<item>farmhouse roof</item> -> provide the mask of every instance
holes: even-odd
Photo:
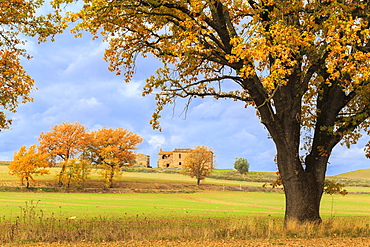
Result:
[[[158,154],[161,155],[169,155],[173,154],[173,151],[163,151],[161,148],[160,151]]]

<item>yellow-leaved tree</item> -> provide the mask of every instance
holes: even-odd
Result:
[[[36,145],[31,145],[27,151],[27,146],[22,146],[19,151],[14,153],[13,161],[11,161],[8,167],[10,171],[9,172],[10,175],[15,175],[19,177],[23,186],[24,184],[24,180],[26,180],[26,188],[29,188],[30,180],[36,183],[34,176],[46,174],[49,174],[49,169],[46,169],[49,167],[49,163],[47,159],[48,155],[39,151]]]
[[[50,130],[46,132],[42,132],[39,137],[39,144],[40,151],[49,155],[49,161],[53,166],[60,165],[61,169],[58,176],[58,184],[61,186],[68,184],[70,180],[70,177],[66,176],[65,172],[69,165],[77,163],[74,162],[70,163],[70,160],[78,157],[81,153],[85,145],[90,142],[91,138],[85,127],[79,123],[62,122],[62,124],[54,126]]]
[[[286,195],[285,220],[321,222],[320,207],[327,164],[333,148],[339,143],[349,146],[357,141],[363,133],[369,135],[370,109],[370,2],[360,0],[327,0],[323,1],[287,0],[191,0],[187,1],[171,0],[85,0],[81,10],[66,16],[62,23],[75,22],[74,31],[78,33],[83,30],[102,36],[109,44],[104,57],[110,62],[109,68],[119,74],[122,70],[128,82],[133,76],[137,56],[151,54],[164,64],[156,74],[148,78],[144,90],[144,95],[156,93],[157,107],[152,122],[153,128],[159,128],[160,113],[164,106],[171,104],[178,98],[187,98],[190,102],[192,98],[209,96],[218,99],[224,98],[243,102],[247,106],[254,107],[276,146],[278,167]],[[58,8],[73,1],[67,0],[54,0],[54,7]],[[367,156],[370,157],[370,143],[366,147]],[[304,148],[306,152],[301,153],[299,148]]]
[[[136,134],[131,132],[131,131],[120,128],[114,129],[107,127],[91,132],[92,139],[85,147],[82,155],[84,159],[90,162],[94,165],[96,165],[105,182],[105,185],[108,189],[113,187],[114,178],[120,176],[122,172],[122,168],[134,165],[134,162],[136,157],[134,152],[137,148],[137,145],[141,143],[142,139]]]
[[[186,155],[184,162],[183,169],[182,173],[191,177],[196,178],[198,187],[200,185],[200,181],[205,179],[209,175],[210,175],[215,167],[214,158],[215,155],[211,149],[205,146],[197,146],[190,150]]]
[[[84,188],[86,180],[88,180],[92,169],[91,165],[88,161],[83,159],[81,154],[78,160],[77,158],[76,158],[68,160],[68,161],[65,165],[66,168],[64,174],[62,178],[62,183],[67,187]]]
[[[5,0],[0,2],[0,93],[0,131],[9,127],[11,120],[6,117],[7,112],[15,112],[19,102],[24,103],[32,101],[30,94],[34,81],[26,72],[21,64],[21,58],[31,59],[24,48],[26,40],[20,37],[29,36],[31,37],[38,36],[39,43],[45,41],[46,37],[54,35],[62,30],[62,26],[55,26],[53,23],[58,20],[58,15],[50,14],[46,16],[37,15],[36,12],[43,4],[42,0]]]

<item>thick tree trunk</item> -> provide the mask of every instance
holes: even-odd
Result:
[[[284,188],[286,201],[285,222],[292,220],[295,220],[299,222],[304,222],[308,221],[313,222],[321,222],[320,213],[320,205],[323,189],[322,190],[323,183],[323,179],[317,179],[318,177],[315,171],[308,171],[304,169],[300,160],[298,152],[290,149],[280,143],[275,143],[278,151],[277,154],[278,165]]]
[[[286,204],[285,221],[294,220],[302,223],[307,221],[321,223],[320,212],[320,204],[323,192],[323,184],[328,160],[330,152],[326,155],[321,155],[315,146],[305,161],[302,161],[299,156],[300,130],[299,122],[293,119],[289,122],[286,117],[279,126],[286,126],[277,130],[273,136],[277,151],[277,161],[279,170],[284,188],[286,200]]]
[[[297,66],[293,72],[288,78],[289,82],[285,85],[281,85],[275,88],[269,97],[260,86],[260,82],[258,76],[244,80],[243,85],[252,97],[261,118],[261,122],[265,125],[271,136],[276,146],[278,167],[284,188],[286,197],[286,207],[285,218],[286,222],[290,220],[296,220],[300,222],[321,222],[320,213],[320,204],[323,192],[323,186],[328,160],[331,152],[334,147],[341,139],[345,131],[351,131],[362,121],[364,121],[367,115],[359,121],[348,125],[344,125],[334,133],[333,130],[339,113],[356,94],[346,95],[340,82],[335,83],[331,86],[324,84],[318,91],[316,107],[318,108],[316,120],[312,122],[315,126],[312,126],[314,132],[309,152],[304,161],[300,159],[301,128],[304,123],[301,120],[302,114],[304,110],[302,106],[304,92],[308,89],[308,81],[313,74],[309,73],[302,78],[301,66]],[[324,72],[323,77],[328,79],[330,75]],[[271,61],[275,58],[271,57]]]
[[[278,152],[278,164],[284,188],[286,201],[285,222],[292,220],[300,222],[308,222],[306,221],[321,223],[320,212],[320,205],[323,189],[322,190],[323,181],[316,179],[316,175],[303,169],[303,168],[298,157],[298,153],[279,147]]]
[[[277,158],[278,168],[282,179],[286,200],[285,222],[293,220],[303,223],[308,221],[313,222],[321,222],[320,213],[320,205],[323,189],[322,189],[325,172],[319,174],[317,161],[323,159],[311,159],[305,163],[300,159],[301,123],[300,117],[301,115],[300,99],[292,97],[293,88],[288,85],[275,93],[275,99],[276,113],[273,117],[273,121],[267,122],[266,125],[275,143],[277,151]],[[327,163],[322,163],[325,168]]]

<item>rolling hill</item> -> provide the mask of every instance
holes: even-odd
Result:
[[[370,179],[370,169],[360,169],[362,170],[358,170],[345,173],[334,176],[334,177],[347,178],[355,178]]]

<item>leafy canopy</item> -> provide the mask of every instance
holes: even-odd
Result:
[[[24,180],[25,178],[27,181],[27,189],[29,186],[29,180],[36,182],[34,179],[34,176],[37,175],[49,174],[50,171],[47,168],[49,164],[47,160],[48,155],[39,151],[36,145],[31,145],[28,150],[25,146],[21,147],[19,151],[14,153],[13,161],[11,161],[9,167],[8,165],[9,170],[9,174],[18,176],[20,179],[23,186]]]
[[[56,165],[60,161],[61,167],[58,180],[59,185],[63,185],[65,181],[70,181],[70,179],[65,177],[65,173],[68,165],[70,165],[70,159],[74,159],[81,153],[83,148],[91,139],[85,127],[79,123],[63,122],[61,125],[56,125],[46,132],[42,132],[39,137],[39,149],[44,153],[48,154],[50,164]]]
[[[38,37],[38,42],[44,42],[48,36],[53,36],[62,30],[61,26],[55,26],[54,23],[59,21],[59,15],[54,15],[50,14],[45,16],[37,15],[36,12],[43,4],[42,0],[9,0],[0,2],[0,93],[0,131],[9,127],[11,120],[7,119],[6,112],[15,112],[19,102],[24,103],[32,101],[30,94],[34,81],[26,72],[21,64],[21,58],[31,59],[24,48],[26,40],[23,36]]]
[[[127,130],[120,128],[115,129],[109,128],[104,128],[91,132],[91,141],[84,147],[84,151],[82,154],[83,159],[92,163],[102,170],[98,171],[106,182],[106,187],[112,187],[113,183],[114,177],[121,175],[123,167],[132,166],[136,157],[134,153],[138,145],[144,140],[138,136],[138,135]]]
[[[306,140],[305,150],[318,150],[321,155],[326,155],[338,141],[343,140],[343,144],[349,145],[356,142],[361,135],[361,128],[369,135],[370,93],[370,41],[370,7],[368,2],[359,0],[345,1],[339,0],[309,1],[295,0],[291,1],[277,0],[266,1],[218,0],[195,0],[189,1],[167,0],[84,0],[84,5],[79,12],[69,14],[63,21],[63,25],[68,22],[78,22],[73,31],[77,33],[86,30],[97,36],[101,35],[110,45],[105,54],[105,59],[110,62],[110,70],[115,71],[119,74],[123,71],[127,82],[131,79],[135,69],[135,61],[138,55],[153,55],[164,64],[155,74],[147,79],[143,94],[156,93],[157,109],[151,122],[154,128],[160,128],[159,121],[160,113],[164,106],[173,103],[178,97],[191,99],[197,97],[212,96],[217,99],[226,98],[242,101],[248,106],[253,105],[274,139],[278,133],[276,119],[296,118],[303,128],[302,133]],[[315,129],[331,136],[331,141],[313,143]],[[71,3],[71,0],[54,0],[54,7],[58,8],[64,3]],[[370,147],[367,143],[367,151],[369,156]]]
[[[64,122],[59,125],[56,125],[46,132],[42,132],[39,137],[40,149],[42,151],[49,154],[49,156],[53,162],[60,161],[67,161],[76,157],[82,150],[83,146],[87,144],[90,140],[90,137],[87,131],[86,127],[77,122],[73,123],[68,122]]]
[[[211,149],[205,146],[197,146],[188,152],[186,155],[184,162],[183,169],[182,173],[191,177],[192,178],[196,178],[197,180],[197,184],[199,185],[201,180],[205,180],[206,176],[210,175],[215,167],[214,158],[215,155]]]
[[[250,165],[247,159],[243,158],[236,158],[235,162],[234,163],[234,168],[239,172],[242,174],[244,174],[248,172],[249,172],[249,167]]]

